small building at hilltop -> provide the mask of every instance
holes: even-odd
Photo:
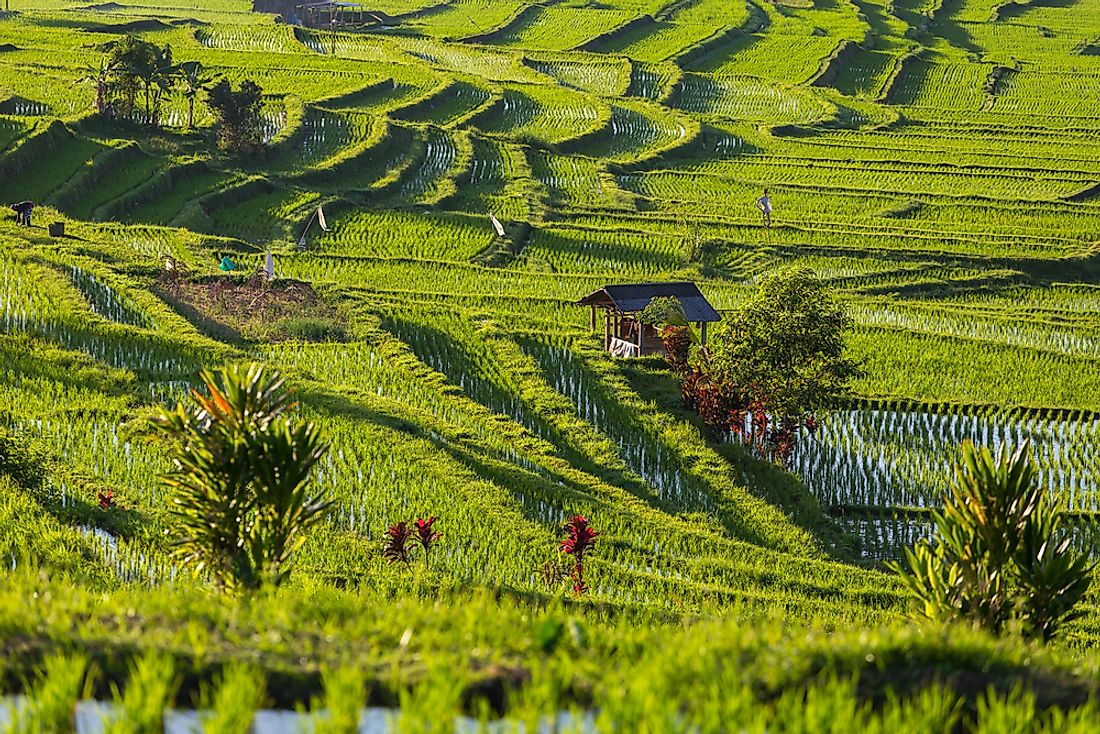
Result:
[[[356,2],[344,2],[328,0],[323,2],[311,2],[295,5],[295,14],[299,22],[306,27],[320,29],[346,29],[369,25],[381,24],[382,20],[377,12],[370,11],[366,6]]]
[[[721,317],[693,282],[659,282],[650,283],[606,285],[577,301],[575,305],[591,307],[591,328],[595,331],[598,326],[597,309],[603,311],[605,349],[614,356],[629,357],[657,353],[663,349],[662,340],[657,325],[641,323],[641,313],[654,298],[674,297],[680,301],[688,321],[696,324],[700,330],[702,343],[706,344],[707,324],[719,321]]]

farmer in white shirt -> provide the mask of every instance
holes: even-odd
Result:
[[[764,225],[770,230],[771,220],[772,206],[768,189],[764,189],[763,194],[756,202],[757,208],[761,211]]]

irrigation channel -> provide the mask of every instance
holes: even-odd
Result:
[[[1039,469],[1040,481],[1074,518],[1075,543],[1080,550],[1097,556],[1100,549],[1100,418],[1090,415],[1060,416],[957,409],[945,412],[881,408],[861,408],[831,413],[816,432],[798,443],[790,469],[802,479],[821,504],[862,540],[862,554],[869,559],[898,558],[904,547],[932,533],[929,516],[951,484],[961,442],[968,440],[995,451],[1004,445],[1014,448],[1027,440]]]
[[[257,711],[250,731],[254,734],[311,734],[327,716],[325,711],[312,713],[266,709]],[[117,717],[118,705],[94,700],[83,700],[75,703],[73,718],[75,734],[103,734]],[[595,717],[590,713],[575,714],[563,711],[555,717],[545,716],[531,734],[551,734],[555,732],[572,732],[576,734],[596,734]],[[373,707],[362,709],[358,730],[359,734],[386,734],[399,731],[401,712],[395,709]],[[165,734],[203,734],[207,712],[171,709],[165,712],[163,730]],[[524,724],[515,721],[501,720],[482,722],[469,717],[461,716],[455,718],[453,730],[456,734],[501,733],[525,732]],[[13,715],[26,705],[26,699],[22,697],[0,698],[0,730],[7,730]]]

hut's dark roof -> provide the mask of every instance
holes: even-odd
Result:
[[[676,297],[682,304],[688,321],[697,322],[718,322],[721,317],[703,295],[693,282],[658,282],[656,283],[624,284],[607,285],[577,301],[577,305],[613,307],[621,313],[637,312],[643,310],[654,297]]]
[[[344,0],[316,0],[318,1],[300,3],[295,7],[300,8],[319,9],[334,8],[360,8],[364,5],[359,2],[348,1]]]

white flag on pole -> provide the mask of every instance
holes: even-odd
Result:
[[[491,212],[489,216],[494,229],[499,237],[503,238],[507,235],[504,228],[500,221]]]
[[[327,225],[323,211],[322,207],[319,203],[317,210],[317,215],[319,224],[323,231],[329,231]]]
[[[275,276],[273,256],[270,250],[266,254],[264,268],[263,270],[265,279],[269,281],[273,281]]]

